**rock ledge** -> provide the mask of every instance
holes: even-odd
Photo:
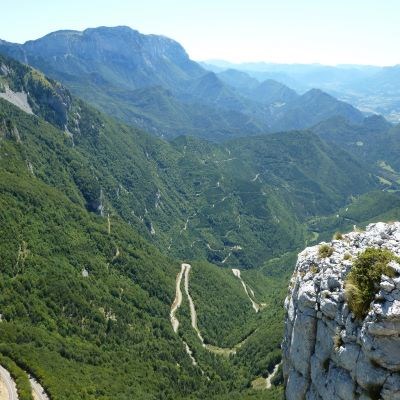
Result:
[[[344,280],[352,265],[352,259],[369,247],[388,249],[400,257],[400,222],[387,224],[383,223],[370,224],[364,232],[352,232],[343,236],[342,240],[333,240],[330,244],[333,249],[332,256],[322,259],[318,253],[319,245],[307,248],[299,254],[296,266],[285,303],[286,313],[286,325],[283,343],[283,367],[286,386],[286,400],[334,400],[371,399],[400,400],[400,266],[392,261],[392,267],[398,272],[395,279],[382,275],[379,292],[371,305],[370,311],[363,321],[357,321],[349,310],[344,294]]]

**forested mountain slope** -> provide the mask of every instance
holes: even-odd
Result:
[[[379,176],[381,181],[385,186],[387,190],[398,190],[400,182],[400,164],[399,160],[400,140],[400,130],[398,125],[393,125],[387,122],[383,117],[377,116],[372,116],[367,118],[360,124],[352,124],[340,118],[330,119],[315,126],[311,129],[326,141],[338,145],[357,158],[368,163],[374,169],[375,174]]]
[[[1,269],[0,311],[2,315],[0,353],[16,361],[19,367],[38,378],[52,399],[120,399],[137,398],[174,399],[279,398],[280,388],[257,394],[248,387],[255,378],[268,375],[280,361],[279,349],[283,317],[282,300],[296,249],[321,235],[330,234],[336,213],[380,186],[371,169],[333,144],[327,144],[311,132],[299,131],[236,140],[218,144],[190,137],[180,137],[169,143],[111,119],[70,94],[62,85],[45,77],[41,72],[0,55],[0,191]],[[198,312],[198,327],[206,343],[223,354],[204,348],[191,324],[192,313],[188,295],[179,309],[180,328],[175,334],[170,322],[170,310],[176,294],[176,283],[182,261],[192,264],[187,286]],[[236,266],[246,269],[241,277],[247,284],[247,294],[233,270]],[[383,212],[377,207],[359,217],[360,223]],[[250,298],[261,307],[255,313]],[[315,229],[319,221],[325,222],[324,229]],[[389,203],[387,212],[397,213]]]
[[[1,281],[0,308],[2,317],[0,353],[14,360],[24,371],[32,373],[41,383],[51,399],[164,398],[224,398],[225,394],[244,393],[251,377],[247,370],[221,357],[214,356],[193,342],[199,366],[193,365],[180,338],[181,334],[191,335],[190,327],[183,326],[180,335],[174,334],[169,321],[170,306],[173,300],[176,276],[180,261],[167,256],[142,238],[135,228],[115,212],[108,217],[107,201],[101,197],[88,160],[84,155],[86,139],[86,156],[92,143],[96,143],[92,124],[83,124],[84,118],[90,116],[90,109],[85,110],[81,102],[80,135],[74,134],[74,142],[69,134],[37,117],[20,110],[5,99],[0,99],[0,211],[2,240],[0,245]],[[248,300],[233,274],[227,273],[223,282],[216,281],[216,286],[228,282],[232,292],[227,299],[235,298],[235,307],[243,310],[239,318],[249,315],[252,330],[254,324]],[[8,62],[9,74],[1,80],[10,83],[13,64]],[[40,84],[53,86],[40,74]],[[275,336],[272,346],[279,346],[279,336]],[[194,267],[194,276],[201,271]],[[129,168],[137,169],[132,162]],[[212,269],[209,278],[213,279]]]
[[[377,187],[374,179],[365,172],[365,167],[335,147],[325,145],[315,136],[306,132],[295,132],[234,141],[219,145],[195,139],[181,138],[170,144],[106,118],[62,89],[64,97],[60,113],[65,123],[65,139],[84,160],[79,162],[69,161],[69,170],[85,200],[87,209],[104,215],[119,216],[136,228],[142,235],[165,251],[178,257],[202,258],[221,263],[229,256],[230,263],[244,267],[254,266],[264,259],[294,248],[303,243],[307,236],[304,224],[307,218],[318,215],[328,215],[347,202],[350,196],[360,194]],[[60,86],[37,73],[38,96],[30,94],[28,100],[33,104],[37,98],[59,99]],[[3,75],[2,81],[25,81],[32,73],[30,69],[3,59],[3,65],[9,65],[14,72]],[[29,162],[34,171],[41,163],[31,154]],[[49,112],[45,116],[51,123],[54,116]],[[42,166],[50,170],[52,165]],[[317,169],[322,173],[315,175]]]

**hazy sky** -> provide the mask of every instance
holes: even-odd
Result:
[[[21,42],[39,37],[58,29],[83,29],[87,27],[127,25],[144,33],[164,34],[180,42],[194,60],[221,59],[238,62],[245,61],[289,62],[309,63],[316,62],[327,64],[349,63],[391,65],[400,63],[400,47],[398,43],[400,36],[400,0],[140,0],[35,0],[4,1],[1,6],[0,38],[8,41]]]

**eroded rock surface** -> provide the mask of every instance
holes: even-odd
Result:
[[[382,275],[379,291],[371,305],[368,315],[361,321],[355,319],[346,302],[344,292],[344,281],[352,265],[352,259],[368,247],[387,248],[400,257],[400,221],[390,224],[378,223],[369,225],[365,232],[352,232],[343,236],[342,240],[334,240],[329,244],[333,249],[332,255],[323,259],[318,255],[319,245],[307,248],[300,253],[285,303],[287,313],[285,335],[283,343],[283,367],[286,386],[286,400],[369,399],[400,400],[400,265],[392,260],[391,265],[397,275],[393,278]]]

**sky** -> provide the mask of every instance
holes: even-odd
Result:
[[[193,60],[219,59],[235,62],[315,63],[332,65],[339,64],[356,64],[389,65],[400,64],[400,51],[398,43],[400,36],[400,0],[140,0],[27,0],[9,1],[3,0],[1,6],[0,39],[19,43],[38,38],[52,31],[63,29],[83,30],[88,27],[126,25],[145,33],[161,34],[173,38],[182,44]]]

